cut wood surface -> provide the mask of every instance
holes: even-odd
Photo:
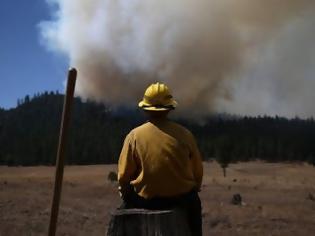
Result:
[[[133,235],[142,236],[191,236],[185,214],[180,209],[168,210],[156,210],[154,211],[142,209],[121,209],[123,210],[118,210],[113,213],[108,229],[107,236],[135,236]]]

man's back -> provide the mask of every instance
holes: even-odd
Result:
[[[130,176],[124,176],[128,167],[134,168],[133,164],[129,162],[134,162],[136,169],[133,178],[129,180],[139,195],[145,198],[174,196],[191,191],[191,190],[200,188],[202,176],[202,167],[201,158],[193,136],[187,129],[173,122],[166,119],[160,120],[152,120],[136,128],[130,132],[126,138],[119,162],[119,179],[122,181]]]

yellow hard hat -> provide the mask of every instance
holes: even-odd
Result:
[[[152,84],[146,89],[142,102],[141,100],[138,105],[138,106],[145,110],[154,111],[162,111],[174,109],[177,105],[177,103],[173,98],[168,87],[165,84],[157,82],[158,83]]]

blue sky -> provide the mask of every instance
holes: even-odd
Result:
[[[67,60],[48,51],[45,48],[40,42],[40,33],[38,27],[38,23],[43,20],[47,20],[50,18],[48,4],[43,0],[2,0],[0,6],[0,107],[11,108],[16,106],[18,98],[23,98],[26,94],[33,95],[34,93],[53,90],[63,91],[63,81],[65,77],[68,66]]]

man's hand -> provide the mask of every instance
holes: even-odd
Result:
[[[124,200],[128,199],[128,195],[129,197],[130,195],[134,190],[133,191],[133,186],[129,184],[120,184],[118,188],[120,197]]]

